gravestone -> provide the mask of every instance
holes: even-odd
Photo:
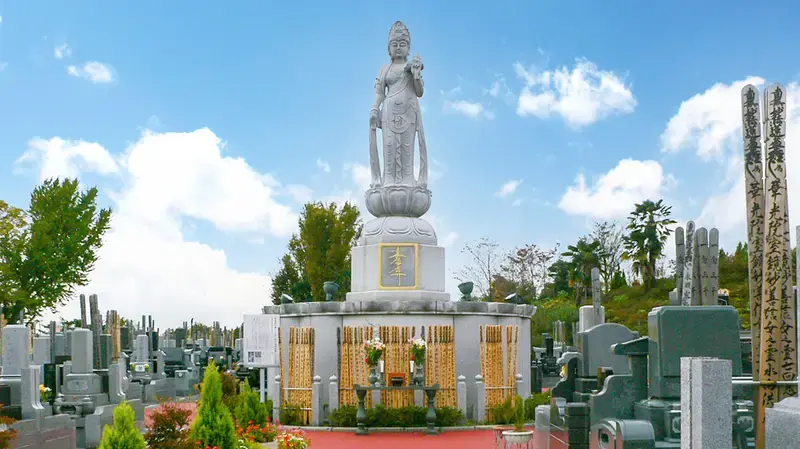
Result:
[[[108,369],[113,361],[113,344],[112,335],[106,334],[100,334],[100,364],[99,369]]]
[[[133,358],[135,363],[149,363],[149,346],[148,339],[147,335],[139,334],[135,340]]]
[[[2,374],[0,377],[0,383],[10,386],[10,406],[19,406],[20,402],[21,376],[23,368],[27,368],[30,364],[30,331],[28,327],[23,325],[8,325],[3,330],[3,336],[2,345],[3,349],[2,370]]]
[[[40,366],[51,362],[51,341],[50,337],[43,337],[34,337],[33,342],[33,364]]]
[[[69,355],[67,343],[67,336],[62,333],[56,333],[54,340],[54,352],[56,357],[60,356]]]
[[[131,341],[130,337],[129,328],[123,325],[120,329],[120,345],[122,351],[127,351],[132,349],[131,345]]]
[[[99,398],[103,390],[102,378],[93,372],[93,331],[86,329],[75,329],[72,334],[72,350],[70,371],[65,376],[62,392],[67,402],[76,402],[87,396],[94,397],[95,405],[107,403],[107,398]]]
[[[681,359],[681,449],[715,449],[732,447],[732,385],[730,380],[732,371],[731,361],[708,358],[696,358],[686,357]]]

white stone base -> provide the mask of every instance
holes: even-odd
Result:
[[[373,291],[351,292],[347,293],[345,301],[397,301],[401,300],[410,301],[450,301],[451,298],[449,293],[441,292],[418,290],[371,290]]]
[[[418,290],[391,291],[405,298],[414,298],[414,295],[419,295],[422,290],[432,293],[445,291],[445,251],[443,247],[419,244],[419,269]],[[390,290],[380,290],[379,285],[379,274],[380,244],[373,244],[364,246],[356,246],[352,250],[351,292],[369,292],[376,291],[387,294]],[[350,293],[346,299],[350,300]],[[450,299],[448,294],[446,301]]]

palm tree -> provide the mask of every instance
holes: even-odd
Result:
[[[656,277],[656,263],[662,255],[668,235],[672,232],[668,227],[677,222],[668,218],[671,214],[671,207],[663,205],[663,199],[656,202],[648,200],[635,205],[635,209],[629,217],[627,228],[631,233],[624,238],[624,248],[623,259],[631,261],[634,274],[642,276],[644,286],[647,291],[655,285]]]
[[[575,245],[571,245],[567,247],[567,252],[563,253],[563,256],[568,258],[567,263],[570,269],[570,283],[575,289],[575,297],[576,305],[580,306],[586,295],[587,288],[591,286],[591,272],[592,268],[597,267],[599,262],[598,254],[599,246],[599,242],[595,240],[590,242],[586,237],[582,237]]]

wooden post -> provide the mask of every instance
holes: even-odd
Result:
[[[753,341],[753,378],[760,381],[756,402],[756,448],[765,448],[765,411],[783,398],[796,395],[797,386],[778,386],[769,382],[797,379],[797,320],[791,281],[790,243],[787,237],[789,231],[785,152],[786,110],[786,91],[781,85],[773,85],[764,92],[763,123],[759,123],[758,92],[753,86],[746,86],[742,92],[743,126],[747,195],[751,313]],[[761,179],[761,128],[763,124],[765,154],[763,169],[766,178]]]

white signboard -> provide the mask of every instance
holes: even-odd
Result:
[[[280,315],[274,314],[260,314],[258,315],[244,315],[243,325],[244,323],[242,343],[242,361],[245,366],[255,368],[275,367],[279,366],[279,359],[278,334],[280,327]]]

